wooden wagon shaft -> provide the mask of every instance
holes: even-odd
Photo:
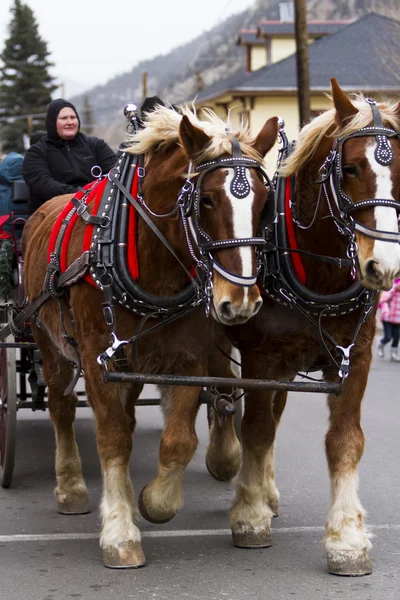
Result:
[[[0,342],[0,348],[12,348],[31,349],[37,349],[37,344],[33,342]]]
[[[247,379],[216,377],[205,377],[183,376],[119,372],[106,372],[102,375],[104,383],[113,382],[139,382],[145,384],[189,386],[214,387],[222,387],[227,386],[235,388],[248,389],[266,389],[280,391],[312,392],[321,393],[332,393],[336,395],[340,394],[341,388],[341,384],[330,384],[322,382],[290,382],[256,379]]]

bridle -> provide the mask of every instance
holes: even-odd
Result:
[[[143,198],[142,189],[145,170],[143,166],[139,165],[139,185],[138,198],[141,203],[153,217],[169,217],[179,210],[188,248],[196,268],[196,274],[199,275],[206,292],[206,296],[210,297],[212,290],[212,269],[216,271],[227,280],[236,285],[244,287],[250,287],[256,284],[260,268],[259,257],[256,272],[252,277],[246,277],[233,273],[224,268],[213,256],[213,252],[223,249],[246,246],[260,247],[265,245],[265,239],[261,237],[235,238],[224,240],[213,240],[203,227],[201,219],[201,208],[202,185],[204,177],[209,173],[218,169],[234,169],[234,174],[230,188],[232,195],[241,200],[245,201],[251,191],[251,186],[246,173],[246,169],[254,169],[259,173],[268,193],[268,199],[264,210],[273,210],[273,186],[261,163],[252,158],[243,156],[238,140],[232,135],[232,156],[221,158],[196,165],[190,162],[188,166],[186,179],[177,199],[174,209],[167,214],[156,214],[148,207]]]
[[[258,161],[251,158],[242,156],[239,143],[236,138],[232,137],[232,156],[210,161],[193,167],[189,165],[189,170],[194,169],[195,173],[199,174],[194,184],[189,177],[185,183],[178,201],[181,209],[181,216],[185,231],[188,246],[192,256],[198,266],[206,265],[206,270],[214,269],[224,278],[234,284],[245,287],[256,285],[259,270],[258,266],[254,275],[250,277],[245,277],[231,272],[224,268],[214,257],[213,253],[221,249],[246,246],[260,247],[265,245],[265,239],[261,237],[251,237],[221,240],[213,240],[202,226],[200,208],[202,184],[205,175],[217,169],[234,169],[234,174],[230,187],[231,194],[244,202],[252,190],[246,174],[246,169],[255,169],[261,176],[268,193],[267,206],[273,194],[273,187],[268,176]],[[194,251],[193,244],[198,252]]]
[[[373,124],[341,138],[335,138],[333,147],[320,169],[320,175],[317,182],[321,184],[324,193],[327,199],[329,198],[328,192],[329,188],[339,213],[339,218],[335,218],[335,222],[340,233],[354,239],[354,231],[373,239],[396,243],[400,243],[400,236],[398,232],[391,232],[370,228],[355,219],[352,215],[362,209],[379,206],[392,207],[399,213],[400,209],[400,203],[394,200],[378,198],[368,199],[355,203],[343,190],[343,146],[347,140],[362,137],[375,137],[377,144],[375,151],[375,159],[381,166],[389,166],[394,161],[394,156],[389,139],[400,136],[400,132],[384,127],[381,115],[374,99],[365,99],[371,108],[373,117]]]

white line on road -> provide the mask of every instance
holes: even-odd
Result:
[[[98,539],[99,533],[56,533],[54,534],[28,534],[6,535],[0,535],[0,543],[39,541],[56,541],[85,540]],[[142,538],[190,537],[209,536],[227,536],[231,535],[231,530],[225,529],[208,529],[204,530],[177,530],[155,531],[150,531],[142,533]],[[297,527],[277,528],[272,530],[273,534],[311,533],[319,533],[324,531],[323,526],[311,526],[309,527]],[[400,530],[400,525],[395,525],[386,524],[382,525],[369,526],[368,530]]]

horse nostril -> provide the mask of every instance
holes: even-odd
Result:
[[[368,279],[376,281],[378,281],[381,279],[381,275],[380,271],[378,267],[378,262],[374,260],[371,259],[366,263],[365,268],[365,273]]]
[[[231,303],[229,301],[225,301],[221,303],[219,308],[221,316],[222,316],[229,319],[232,317],[231,307]]]
[[[261,307],[263,303],[263,300],[261,299],[257,301],[256,301],[254,305],[253,314],[253,315],[257,314]]]

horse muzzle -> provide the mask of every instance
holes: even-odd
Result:
[[[390,290],[396,278],[400,277],[400,264],[397,265],[397,268],[384,268],[378,260],[371,258],[365,262],[364,268],[361,268],[362,284],[366,287],[372,289],[377,289]]]
[[[232,296],[225,294],[218,300],[214,296],[213,305],[213,312],[216,319],[224,325],[239,325],[244,323],[257,314],[261,307],[263,302],[257,286],[253,286],[249,289],[245,288],[240,288],[241,296],[237,292]]]

